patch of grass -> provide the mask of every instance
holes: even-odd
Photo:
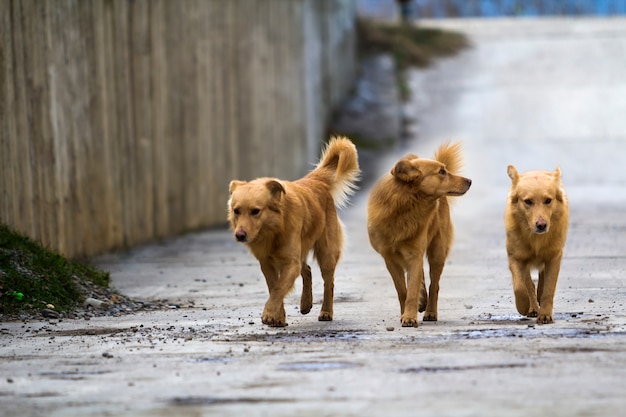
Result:
[[[399,74],[410,67],[427,67],[437,58],[451,56],[468,47],[469,43],[467,39],[462,33],[432,28],[423,28],[416,24],[404,23],[393,23],[360,18],[356,23],[357,33],[358,54],[360,59],[376,54],[390,53],[393,57]],[[409,93],[408,88],[402,81],[402,77],[398,76],[400,93],[403,98],[407,98]]]
[[[56,311],[68,311],[83,301],[83,297],[79,290],[78,283],[81,280],[89,281],[106,288],[109,284],[109,274],[94,267],[77,262],[69,260],[58,254],[50,251],[28,238],[12,231],[4,225],[0,224],[0,314],[10,314],[39,309],[48,304],[54,305]],[[18,292],[23,294],[23,298],[19,301],[11,292]]]
[[[454,55],[470,45],[463,33],[432,28],[423,28],[418,25],[413,24],[384,22],[365,19],[357,19],[357,25],[358,51],[361,58],[374,54],[384,52],[393,54],[398,69],[403,70],[411,66],[426,67],[436,58]]]

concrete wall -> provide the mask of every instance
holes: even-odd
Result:
[[[268,175],[293,180],[309,170],[319,151],[332,110],[351,87],[355,69],[353,0],[301,0],[277,1],[255,0],[88,0],[2,0],[0,10],[0,221],[71,257],[86,256],[200,228],[224,224],[228,181]]]

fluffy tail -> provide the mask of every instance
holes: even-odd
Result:
[[[462,158],[462,146],[460,142],[458,142],[451,144],[448,142],[440,146],[438,150],[436,151],[434,159],[444,164],[449,172],[454,174],[458,174],[463,165]]]
[[[347,205],[349,196],[353,194],[357,189],[356,182],[358,181],[360,174],[357,151],[355,146],[348,138],[342,137],[332,137],[328,144],[324,148],[320,161],[316,167],[309,175],[317,177],[326,182],[330,185],[333,198],[336,206],[342,208]]]

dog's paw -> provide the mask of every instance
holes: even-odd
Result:
[[[423,317],[423,321],[437,321],[437,313],[435,312],[426,312]]]
[[[406,318],[404,317],[401,319],[402,327],[418,327],[418,323],[417,318]]]
[[[538,315],[537,322],[539,324],[550,324],[554,322],[552,315],[543,314],[539,314],[541,315]]]
[[[532,309],[527,313],[527,317],[536,317],[538,316],[538,312],[536,310]]]
[[[318,321],[332,321],[333,319],[332,313],[321,311],[319,317],[318,316]]]
[[[304,294],[300,302],[300,313],[304,315],[308,314],[311,311],[313,303],[312,302],[312,297],[305,297]]]
[[[272,327],[283,327],[287,326],[286,320],[285,316],[279,317],[281,316],[274,316],[264,312],[262,316],[262,323],[268,325]]]
[[[286,320],[284,319],[273,318],[267,317],[262,317],[262,321],[263,323],[272,327],[283,327],[287,326]]]

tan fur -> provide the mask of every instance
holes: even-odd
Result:
[[[425,310],[424,321],[436,321],[440,277],[453,240],[453,227],[450,216],[448,196],[461,196],[471,187],[471,180],[454,174],[461,168],[461,145],[457,143],[441,145],[435,156],[435,160],[423,159],[410,153],[398,161],[389,174],[381,178],[373,188],[368,203],[368,232],[371,245],[384,259],[393,280],[399,298],[402,327],[417,326],[418,302],[420,312]],[[425,254],[428,258],[430,269],[430,289],[426,293],[423,267]]]
[[[293,287],[298,274],[304,279],[300,307],[301,314],[307,314],[312,308],[312,284],[311,269],[307,262],[308,253],[312,250],[321,270],[324,283],[324,292],[319,321],[331,321],[333,314],[334,272],[342,251],[343,231],[336,209],[347,203],[347,198],[355,189],[355,183],[358,179],[359,171],[356,148],[348,138],[332,138],[325,150],[317,167],[306,176],[294,182],[280,180],[273,178],[259,178],[249,182],[233,180],[230,184],[230,197],[228,205],[228,219],[237,240],[247,245],[259,262],[269,290],[269,296],[262,315],[262,322],[271,326],[286,326],[284,298]]]
[[[507,172],[512,181],[507,200],[505,212],[506,246],[513,283],[516,305],[518,312],[529,317],[537,317],[537,323],[545,324],[553,322],[553,303],[568,226],[569,215],[567,198],[561,182],[561,173],[558,167],[554,172],[542,171],[531,171],[520,175],[514,166],[509,165]],[[536,291],[530,274],[532,268],[539,269],[538,282]]]

